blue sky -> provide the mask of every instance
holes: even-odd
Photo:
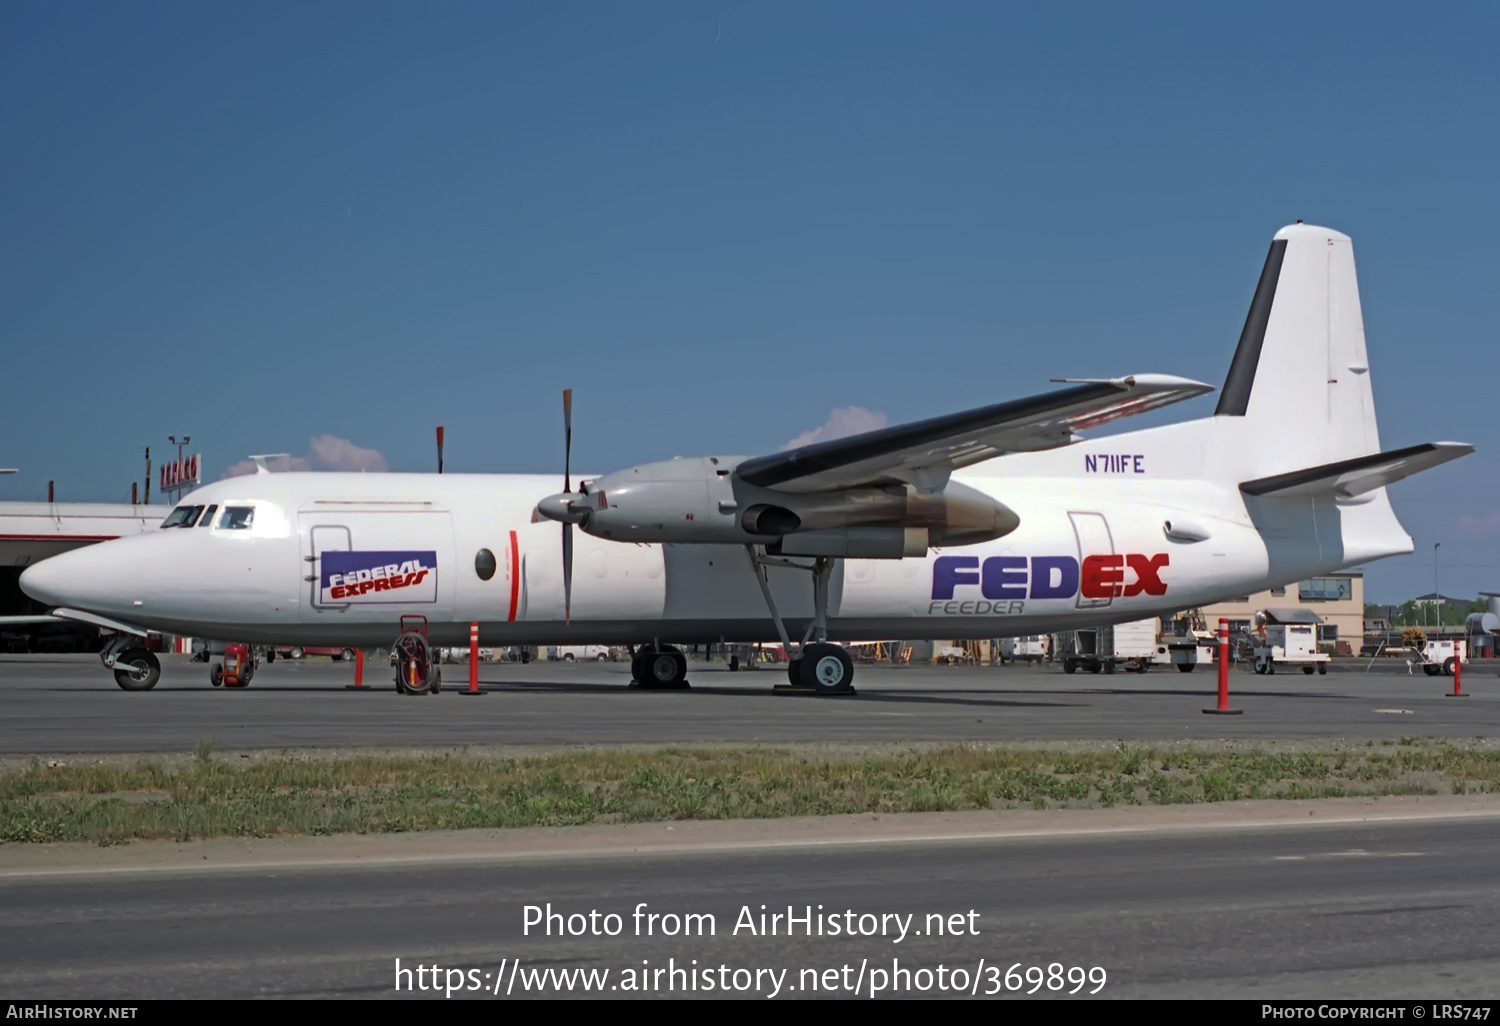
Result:
[[[1392,601],[1433,587],[1432,543],[1440,540],[1439,586],[1451,594],[1500,587],[1500,488],[1491,436],[1494,384],[1500,11],[1495,5],[678,3],[502,4],[42,4],[0,4],[0,331],[7,385],[0,424],[1,499],[39,499],[52,478],[62,499],[123,500],[148,443],[160,454],[170,432],[192,431],[213,477],[252,451],[309,455],[315,436],[377,450],[394,470],[431,469],[434,425],[445,424],[452,471],[554,471],[560,464],[559,390],[575,389],[575,466],[599,472],[684,452],[766,452],[825,422],[836,407],[862,406],[901,421],[1044,390],[1048,378],[1163,370],[1221,382],[1272,232],[1299,217],[1354,236],[1384,444],[1455,438],[1479,444],[1479,454],[1392,489],[1418,554],[1369,567],[1369,596]],[[1204,415],[1212,399],[1170,413]]]

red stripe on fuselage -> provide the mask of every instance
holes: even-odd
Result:
[[[513,530],[509,532],[510,538],[510,598],[508,620],[512,622],[516,619],[518,605],[520,582],[519,551],[517,532]]]

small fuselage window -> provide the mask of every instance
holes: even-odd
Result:
[[[189,528],[194,526],[203,512],[205,506],[199,505],[179,506],[164,520],[161,526],[163,529],[177,527]]]
[[[219,530],[229,530],[248,529],[252,526],[254,511],[254,507],[242,506],[226,506],[220,518],[218,526]]]

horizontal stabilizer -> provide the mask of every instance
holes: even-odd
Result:
[[[1241,483],[1240,490],[1247,495],[1283,497],[1324,495],[1347,499],[1372,491],[1414,474],[1472,453],[1475,447],[1464,443],[1435,442],[1364,456]]]

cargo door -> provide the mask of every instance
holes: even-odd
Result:
[[[1069,512],[1069,516],[1077,541],[1080,570],[1080,589],[1076,608],[1081,609],[1110,607],[1113,598],[1121,594],[1124,580],[1124,557],[1116,555],[1109,527],[1104,515],[1093,512]]]
[[[327,503],[299,511],[298,522],[304,571],[299,618],[302,623],[334,619],[362,622],[397,622],[403,614],[422,614],[431,622],[445,622],[452,619],[455,570],[453,528],[449,512],[428,503],[394,502],[386,503]]]

